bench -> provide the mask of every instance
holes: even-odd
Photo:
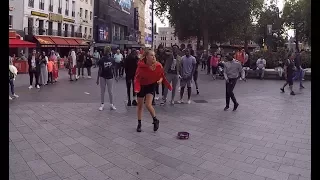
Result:
[[[280,79],[278,73],[275,69],[265,69],[264,78],[265,79]],[[247,70],[247,72],[246,77],[249,78],[257,78],[257,72],[255,70],[251,69]],[[307,68],[303,70],[307,71],[305,73],[304,79],[307,80],[311,80],[311,68]]]

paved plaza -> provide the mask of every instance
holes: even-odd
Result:
[[[309,81],[304,82],[306,89],[300,91],[296,82],[295,87],[296,96],[290,96],[288,91],[282,95],[279,89],[285,81],[271,80],[256,80],[250,79],[246,82],[239,81],[234,91],[240,105],[237,112],[223,111],[225,104],[225,84],[223,80],[213,81],[211,77],[206,75],[201,70],[199,77],[200,95],[192,94],[192,104],[156,106],[157,116],[161,122],[158,132],[153,132],[152,120],[149,113],[145,110],[142,122],[142,132],[137,134],[136,129],[137,121],[135,107],[126,107],[126,94],[125,83],[123,79],[116,83],[114,87],[114,95],[116,111],[111,111],[107,108],[103,111],[98,111],[100,98],[100,89],[95,83],[96,69],[93,69],[94,79],[81,79],[77,82],[69,82],[65,71],[60,72],[60,80],[57,84],[47,86],[39,90],[35,89],[28,90],[28,75],[18,75],[16,83],[16,93],[21,97],[9,103],[9,157],[10,163],[9,180],[170,180],[311,180],[311,85]],[[191,135],[189,140],[180,140],[175,137],[179,131],[188,131]]]

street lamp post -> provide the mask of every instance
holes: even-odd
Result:
[[[154,0],[151,0],[151,4],[152,2],[151,7],[152,9],[151,10],[152,14],[151,12],[152,16],[151,19],[152,29],[151,27],[152,33],[151,32],[152,36],[152,42],[151,45],[153,50],[154,46]]]

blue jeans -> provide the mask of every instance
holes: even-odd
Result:
[[[299,80],[300,84],[300,86],[302,86],[302,82],[303,74],[303,72],[304,74],[303,69],[298,69],[295,73],[294,78],[293,76],[293,80]]]
[[[15,94],[14,90],[14,86],[13,79],[9,79],[9,83],[12,96],[13,95]]]

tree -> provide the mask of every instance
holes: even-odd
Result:
[[[311,42],[311,31],[310,27],[311,21],[310,10],[311,4],[310,0],[287,0],[285,3],[283,11],[283,18],[286,26],[287,26],[292,29],[295,29],[295,36],[296,50],[299,51],[299,42]]]
[[[208,49],[209,39],[214,40],[222,40],[229,39],[235,34],[231,29],[235,26],[235,22],[239,22],[239,24],[246,19],[250,19],[250,15],[251,15],[254,9],[258,8],[261,3],[262,6],[263,0],[156,0],[157,4],[156,13],[160,16],[164,14],[168,11],[169,13],[168,19],[175,29],[179,37],[190,37],[194,36],[203,38],[204,45],[204,49]]]

